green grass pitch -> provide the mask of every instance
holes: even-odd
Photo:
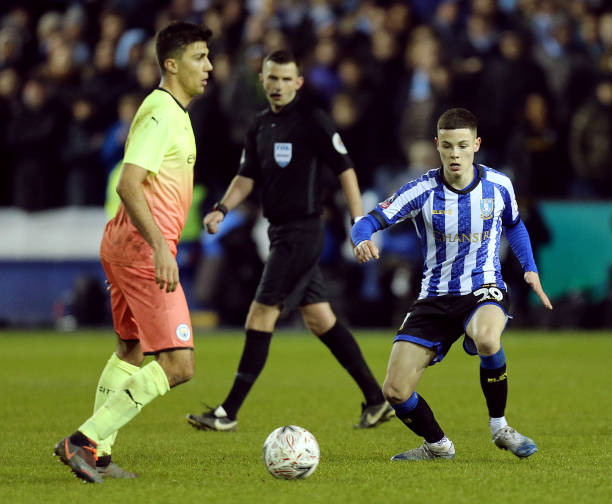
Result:
[[[186,423],[184,414],[202,410],[201,400],[215,406],[228,393],[244,341],[241,331],[197,334],[196,339],[196,377],[152,403],[120,432],[114,451],[114,460],[139,474],[139,479],[106,481],[103,485],[84,485],[51,455],[54,443],[73,430],[90,415],[97,378],[114,346],[114,335],[109,331],[62,334],[51,332],[4,332],[0,334],[0,502],[7,503],[253,503],[577,503],[612,503],[612,392],[612,333],[509,331],[504,337],[510,388],[507,416],[511,425],[534,439],[540,450],[526,461],[493,447],[488,430],[486,407],[479,387],[478,360],[465,355],[458,343],[443,362],[428,369],[419,388],[434,410],[440,423],[456,447],[456,460],[419,463],[390,463],[392,454],[420,445],[420,440],[396,419],[368,432],[351,429],[359,417],[361,396],[356,386],[319,341],[303,332],[278,332],[273,339],[268,363],[241,411],[237,433],[198,432]],[[266,472],[261,459],[261,447],[268,433],[284,424],[298,424],[312,431],[321,446],[321,463],[310,479],[294,481],[276,480]],[[357,331],[356,335],[371,368],[382,381],[394,331]]]

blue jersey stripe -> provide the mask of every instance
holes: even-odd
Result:
[[[444,236],[446,232],[444,211],[445,209],[445,201],[444,186],[435,187],[433,201],[433,209],[435,213],[432,216],[433,229],[439,233],[438,236]],[[446,258],[446,243],[443,239],[435,242],[436,250],[436,264],[433,268],[431,274],[428,287],[428,295],[433,296],[437,295],[437,288],[440,281],[442,266]],[[434,233],[434,241],[436,235]]]
[[[451,272],[451,278],[448,287],[449,294],[460,294],[461,290],[460,277],[464,271],[465,258],[469,252],[471,240],[471,231],[472,227],[471,222],[472,218],[471,211],[471,193],[460,194],[458,198],[458,223],[457,227],[458,243],[458,252],[452,265]]]
[[[482,240],[477,252],[476,265],[472,272],[472,290],[475,290],[484,284],[484,277],[483,268],[488,257],[488,248],[492,226],[494,219],[488,219],[483,221],[483,227],[482,236],[487,236],[487,238]],[[494,198],[494,188],[493,184],[486,180],[482,180],[482,199]]]
[[[425,259],[427,256],[427,242],[428,238],[427,231],[424,219],[422,213],[419,213],[414,219],[414,223],[418,233],[420,237],[420,241],[422,257],[424,258],[422,275],[425,276],[428,270],[427,262]]]
[[[502,229],[502,221],[500,218],[496,223],[496,231],[499,238],[497,240],[494,258],[495,276],[496,284],[499,286],[504,286],[505,284],[502,277],[501,270],[501,265],[499,255],[499,250],[501,239],[500,241]]]

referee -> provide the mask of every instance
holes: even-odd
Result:
[[[336,318],[327,299],[325,283],[318,264],[324,241],[324,227],[321,220],[320,177],[323,165],[328,165],[340,179],[352,219],[364,214],[356,175],[346,149],[330,120],[323,112],[307,106],[296,96],[303,83],[295,57],[285,50],[271,53],[264,59],[260,78],[270,107],[258,114],[248,132],[239,170],[223,197],[203,219],[208,232],[214,234],[227,212],[240,204],[251,193],[256,183],[262,189],[263,214],[269,221],[270,254],[247,317],[245,345],[232,388],[223,403],[198,415],[189,414],[186,419],[196,428],[205,430],[232,431],[236,429],[238,412],[265,364],[273,331],[281,310],[299,308],[306,326],[324,343],[361,389],[365,397],[358,428],[372,428],[393,416],[394,411],[384,399],[380,386],[372,374],[354,337]]]

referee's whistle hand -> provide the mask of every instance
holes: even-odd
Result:
[[[223,213],[217,210],[218,211],[213,211],[206,214],[203,220],[203,224],[205,228],[209,234],[213,234],[217,233],[218,229],[218,225],[223,219]]]
[[[367,262],[373,259],[379,259],[379,250],[372,240],[365,240],[360,243],[354,248],[354,252],[358,262],[363,263]]]

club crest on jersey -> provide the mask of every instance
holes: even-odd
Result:
[[[493,198],[485,198],[480,200],[481,219],[486,220],[491,219],[493,215],[494,203]]]
[[[282,168],[286,167],[292,159],[292,143],[284,143],[274,142],[274,159],[278,166]]]

